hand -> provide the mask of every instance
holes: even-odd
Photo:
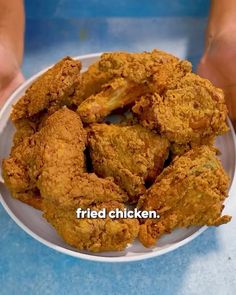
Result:
[[[1,42],[0,45],[0,108],[2,107],[4,103],[11,94],[24,80],[24,78],[20,70],[20,66],[19,65],[16,57],[10,47],[5,44],[7,43]]]
[[[198,66],[197,72],[201,76],[208,79],[215,85],[223,89],[225,93],[226,101],[231,119],[235,128],[236,128],[236,30],[227,31],[229,32],[224,32],[215,37],[209,39],[206,48],[205,52]]]

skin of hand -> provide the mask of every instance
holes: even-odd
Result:
[[[236,13],[236,4],[235,0],[212,0],[211,3],[210,15],[206,32],[206,42],[205,51],[199,63],[197,71],[199,75],[210,80],[216,86],[221,88],[224,90],[229,113],[235,129],[236,127],[236,70],[235,66],[236,54],[236,27],[235,23]]]
[[[0,0],[0,66],[0,109],[4,103],[9,96],[24,80],[23,76],[20,70],[20,65],[22,61],[23,52],[24,30],[25,23],[24,19],[24,5],[23,0],[12,0],[10,1]]]
[[[223,89],[226,97],[226,101],[228,108],[229,114],[235,129],[236,127],[236,70],[235,66],[236,54],[236,29],[235,32],[226,32],[210,41],[208,47],[201,60],[198,66],[198,74],[208,79],[215,85]]]
[[[24,80],[24,78],[20,70],[20,68],[16,57],[14,53],[10,50],[8,46],[2,43],[0,43],[0,65],[1,63],[0,72],[0,108],[2,107],[4,103],[11,94]]]

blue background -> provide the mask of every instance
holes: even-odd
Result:
[[[236,224],[234,220],[229,224],[216,229],[212,227],[191,243],[173,252],[163,256],[144,261],[121,264],[109,264],[90,262],[77,259],[58,253],[40,244],[21,230],[8,216],[0,205],[0,295],[29,294],[134,294],[189,295],[193,294],[226,295],[236,294]],[[209,8],[209,1],[200,0],[186,1],[160,1],[156,0],[148,1],[119,1],[99,0],[86,1],[26,0],[26,18],[25,53],[23,69],[26,78],[58,60],[65,55],[75,55],[112,50],[128,50],[133,51],[150,50],[157,47],[170,51],[182,57],[187,57],[196,65],[201,55],[203,49],[204,31]]]

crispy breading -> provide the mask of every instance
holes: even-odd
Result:
[[[106,53],[102,55],[99,64],[99,68],[101,72],[110,73],[114,77],[122,77],[130,81],[140,84],[148,82],[152,83],[153,77],[158,84],[158,78],[160,85],[168,80],[168,77],[173,76],[173,71],[176,67],[179,68],[179,75],[182,76],[191,71],[191,63],[187,61],[182,61],[178,58],[172,55],[162,51],[158,50],[154,50],[151,52],[134,53],[122,52],[116,52]]]
[[[168,155],[169,144],[168,140],[146,129],[139,125],[127,126],[100,124],[95,124],[91,126],[88,138],[91,159],[94,171],[101,177],[106,177],[111,176],[120,187],[127,191],[131,202],[137,201],[139,196],[145,192],[145,182],[152,183],[156,177],[162,170],[166,159]]]
[[[207,145],[210,147],[214,146],[215,141],[216,137],[214,136],[205,136],[207,137],[203,137],[199,138],[199,140],[191,142],[184,144],[180,144],[173,142],[171,143],[170,148],[170,154],[172,160],[175,156],[179,156],[185,153],[193,148],[198,147],[202,145]]]
[[[222,134],[228,131],[228,128],[226,124],[227,112],[227,108],[225,103],[223,91],[213,86],[208,80],[201,78],[193,73],[189,73],[179,81],[176,87],[168,90],[162,95],[157,94],[144,96],[138,101],[132,109],[134,113],[138,116],[140,122],[143,126],[152,130],[156,130],[166,137],[172,142],[179,144],[186,144],[192,142],[199,142],[202,137],[210,137]]]
[[[90,96],[81,95],[77,100],[83,101],[77,108],[83,122],[88,123],[92,123],[101,121],[114,110],[124,107],[133,103],[144,94],[156,92],[161,93],[168,87],[172,87],[176,85],[177,81],[187,73],[191,71],[191,64],[187,61],[182,61],[172,55],[156,50],[152,52],[136,53],[116,52],[103,54],[99,62],[93,67],[85,73],[96,73],[99,75],[93,75],[88,79],[83,79],[87,89],[94,79],[95,88],[91,88]]]
[[[65,173],[63,171],[52,174],[52,169],[47,169],[46,166],[42,173],[40,181],[37,184],[44,199],[54,203],[55,206],[62,206],[67,208],[76,207],[86,208],[92,204],[98,204],[107,201],[114,201],[123,202],[127,201],[127,197],[126,193],[115,184],[111,178],[107,178],[103,179],[98,177],[95,173],[88,173],[74,172],[73,174],[69,171]]]
[[[139,238],[142,243],[147,247],[154,245],[159,238],[164,234],[169,233],[177,228],[192,226],[201,226],[205,225],[212,226],[217,226],[229,222],[231,217],[227,215],[220,216],[224,207],[223,203],[227,195],[229,184],[229,178],[223,168],[218,158],[216,157],[214,149],[207,146],[202,146],[191,150],[179,157],[176,157],[171,165],[166,168],[157,178],[155,184],[139,199],[138,207],[144,210],[155,210],[160,214],[160,219],[151,219],[143,220],[140,227]]]
[[[127,197],[125,193],[115,185],[111,179],[100,179],[94,174],[89,174],[85,173],[85,164],[84,153],[86,138],[79,116],[74,112],[64,108],[51,115],[47,120],[44,127],[32,136],[27,138],[13,150],[9,158],[3,161],[3,176],[6,184],[15,195],[24,193],[37,187],[44,198],[52,199],[58,204],[68,205],[68,194],[72,195],[76,198],[78,205],[85,206],[96,201],[101,202],[108,199],[112,199],[122,201],[126,201]]]
[[[64,105],[70,105],[72,102],[70,96],[74,93],[75,89],[79,85],[80,81],[80,76],[81,62],[73,59],[69,57],[65,57],[51,68],[43,74],[35,81],[32,84],[26,91],[26,92],[14,106],[11,115],[11,119],[14,121],[23,118],[27,118],[32,116],[46,109],[52,114],[54,112]]]
[[[34,120],[34,118],[31,119],[25,118],[21,119],[19,119],[14,122],[14,123],[16,130],[16,131],[13,138],[13,145],[16,146],[20,144],[26,137],[29,137],[33,135],[37,130],[37,120]]]
[[[31,198],[32,194],[31,190],[36,188],[41,179],[43,169],[51,169],[52,173],[54,173],[62,170],[67,171],[67,169],[84,169],[85,163],[83,151],[85,147],[85,135],[80,118],[76,113],[65,108],[63,108],[55,113],[47,119],[47,125],[38,132],[31,136],[26,137],[23,141],[13,148],[9,158],[4,160],[2,165],[3,171],[3,176],[5,183],[15,197],[20,199],[24,195],[23,201],[27,200],[26,196],[29,192],[29,199]],[[62,188],[64,183],[59,183]]]
[[[31,136],[35,133],[39,131],[44,125],[45,122],[50,115],[49,113],[45,111],[39,113],[28,118],[24,118],[13,121],[16,131],[14,135],[13,140],[14,147],[15,147],[21,143],[25,138]]]
[[[110,73],[101,71],[99,68],[99,62],[97,62],[93,64],[89,66],[89,67],[85,72],[81,73],[81,82],[76,88],[74,95],[72,96],[72,100],[75,105],[79,106],[83,100],[84,100],[90,96],[96,94],[102,90],[102,86],[107,83],[112,79],[112,75]]]
[[[165,234],[177,228],[192,226],[212,225],[217,226],[230,221],[231,217],[222,213],[229,186],[229,179],[216,155],[218,151],[212,146],[216,136],[225,133],[228,129],[226,124],[227,110],[222,91],[192,72],[191,63],[159,50],[150,52],[136,53],[119,52],[105,53],[81,75],[81,63],[69,57],[64,58],[38,78],[26,91],[13,108],[11,118],[16,128],[11,152],[9,157],[3,161],[2,168],[3,178],[13,197],[43,211],[43,215],[55,228],[61,237],[70,245],[80,250],[87,250],[95,252],[124,250],[137,236],[144,246],[149,247],[153,245]],[[76,208],[96,210],[106,209],[106,213],[115,209],[125,210],[125,207],[138,202],[137,208],[143,210],[155,210],[160,215],[160,219],[138,219],[104,218],[76,218]],[[123,113],[119,124],[104,123],[107,116],[115,111]]]
[[[43,208],[44,206],[44,217],[54,226],[57,231],[68,244],[82,250],[88,250],[93,252],[114,251],[120,251],[125,249],[128,244],[133,242],[133,240],[137,237],[139,229],[139,223],[137,219],[111,219],[107,216],[106,218],[88,219],[90,218],[77,219],[76,214],[76,210],[66,210],[62,207],[55,207],[49,201],[44,201]],[[117,208],[121,210],[125,208],[123,204],[115,201],[110,201],[91,206],[90,209],[98,211],[105,208],[108,214],[108,212]]]
[[[14,197],[36,208],[44,210],[44,215],[68,243],[80,249],[88,249],[92,251],[118,250],[122,250],[137,236],[139,229],[139,224],[137,220],[130,220],[122,219],[112,220],[108,218],[104,220],[77,220],[75,214],[77,207],[86,208],[95,206],[95,208],[119,208],[124,209],[123,202],[127,201],[127,195],[115,184],[111,178],[102,179],[93,173],[86,174],[84,152],[86,140],[86,135],[79,117],[76,113],[66,108],[63,108],[56,112],[47,119],[40,131],[36,132],[34,135],[25,137],[23,141],[14,148],[9,158],[3,161],[3,176],[6,184]]]

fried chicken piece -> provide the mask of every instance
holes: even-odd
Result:
[[[42,200],[41,195],[38,189],[37,188],[33,188],[22,192],[18,192],[14,191],[12,192],[12,196],[13,196],[17,199],[24,203],[28,204],[30,206],[34,207],[35,209],[42,210]]]
[[[188,151],[196,147],[198,147],[202,145],[206,145],[213,148],[216,137],[214,136],[207,136],[205,137],[199,138],[199,140],[197,141],[191,142],[184,144],[180,144],[173,142],[170,146],[170,154],[172,160],[174,157],[182,155]]]
[[[122,250],[137,237],[139,229],[139,222],[135,219],[110,219],[108,216],[103,219],[99,218],[95,219],[91,219],[87,218],[83,219],[77,219],[76,214],[76,210],[66,210],[62,207],[57,208],[50,203],[44,201],[44,217],[52,224],[63,239],[70,245],[80,250],[88,250],[93,252],[114,251],[120,251]],[[119,208],[120,210],[124,209],[124,205],[115,201],[110,201],[89,207],[91,210],[95,210],[97,211],[105,208],[107,212]]]
[[[32,116],[46,109],[52,114],[54,112],[64,105],[71,105],[71,96],[80,82],[80,73],[81,65],[80,61],[76,61],[69,57],[66,57],[60,61],[55,65],[39,77],[26,91],[25,95],[21,97],[19,101],[14,105],[11,115],[11,119],[14,121],[23,118],[27,118]]]
[[[141,194],[145,192],[145,182],[152,183],[156,177],[162,170],[166,159],[168,155],[169,145],[168,140],[146,129],[139,125],[127,126],[100,124],[95,124],[91,126],[88,138],[92,163],[95,172],[102,177],[113,177],[117,184],[128,193],[131,202],[136,202]]]
[[[119,52],[102,54],[100,62],[95,67],[97,74],[100,70],[101,74],[94,78],[95,84],[95,91],[91,87],[91,96],[87,97],[84,95],[79,96],[78,100],[83,102],[79,105],[78,110],[79,113],[83,122],[88,123],[92,123],[101,121],[108,115],[115,110],[134,103],[139,98],[144,94],[156,92],[161,93],[168,87],[173,87],[179,79],[191,71],[191,64],[187,61],[182,61],[172,55],[159,51],[155,50],[150,53],[131,53]],[[107,82],[101,86],[102,81],[99,76],[106,77],[102,79]],[[92,76],[88,81],[88,88],[93,78]]]
[[[110,73],[114,77],[122,77],[130,81],[132,81],[138,84],[142,84],[148,82],[153,83],[153,78],[160,87],[164,83],[168,82],[168,78],[176,75],[173,75],[173,71],[177,73],[178,71],[178,78],[184,76],[187,72],[191,72],[192,67],[190,62],[186,61],[182,61],[178,58],[174,56],[163,51],[158,50],[154,50],[151,52],[134,53],[122,52],[118,52],[106,53],[102,55],[99,62],[99,66],[100,70],[106,73]]]
[[[157,178],[155,184],[139,199],[138,207],[142,210],[156,210],[161,217],[158,219],[151,219],[143,220],[140,227],[139,238],[143,245],[147,247],[154,245],[159,238],[164,234],[168,233],[177,228],[192,226],[201,226],[205,225],[212,226],[217,226],[229,222],[232,218],[227,215],[220,216],[224,207],[223,203],[227,195],[227,191],[229,187],[229,178],[223,168],[218,158],[216,157],[214,149],[207,146],[202,146],[194,149],[179,157],[176,157],[171,165],[166,168]]]
[[[26,137],[29,137],[33,135],[37,130],[37,120],[33,119],[23,118],[24,119],[19,119],[14,122],[15,128],[16,126],[16,131],[13,138],[13,145],[16,146],[20,144]]]
[[[222,134],[228,131],[228,128],[226,124],[227,112],[227,108],[225,103],[223,91],[213,86],[208,80],[202,78],[192,73],[190,73],[181,79],[176,88],[167,90],[162,96],[156,93],[153,95],[148,95],[141,98],[132,109],[134,113],[138,116],[140,124],[152,130],[156,130],[167,137],[172,142],[179,144],[187,144],[191,142],[199,142],[203,138],[215,136]]]
[[[112,79],[112,75],[110,73],[101,71],[99,68],[99,62],[97,62],[89,66],[88,70],[82,73],[81,74],[81,82],[78,87],[77,87],[73,96],[72,95],[72,100],[75,105],[79,106],[81,103],[83,101],[90,96],[96,94],[102,90],[102,86],[107,83]]]
[[[107,178],[103,179],[98,177],[95,173],[81,173],[81,171],[76,174],[70,175],[72,174],[69,170],[67,173],[59,172],[53,175],[51,170],[45,167],[41,175],[42,175],[40,180],[37,184],[44,199],[45,200],[53,203],[55,207],[62,206],[65,208],[70,209],[72,205],[74,207],[86,208],[93,204],[96,204],[108,201],[116,201],[122,203],[127,201],[127,197],[126,193],[115,184],[111,178]]]
[[[115,251],[122,250],[137,237],[139,229],[139,224],[138,220],[119,219],[113,220],[109,218],[101,219],[76,219],[76,212],[77,208],[97,210],[104,208],[109,211],[116,208],[125,209],[123,202],[127,201],[127,195],[109,178],[104,179],[100,178],[93,173],[83,173],[73,174],[70,180],[71,171],[53,174],[51,170],[45,169],[42,174],[41,180],[39,184],[40,191],[43,197],[43,203],[42,207],[44,214],[43,216],[54,226],[57,231],[67,243],[81,250],[89,250],[94,252],[109,251]],[[62,185],[58,187],[61,181],[63,181]]]
[[[14,197],[31,204],[34,196],[32,192],[37,187],[41,180],[43,171],[50,168],[52,174],[57,174],[62,170],[66,171],[71,170],[84,170],[85,164],[83,151],[85,148],[85,132],[83,129],[81,121],[77,114],[65,108],[63,108],[55,113],[47,119],[44,127],[38,132],[31,136],[27,136],[23,141],[13,148],[9,158],[4,160],[2,165],[4,181]],[[58,186],[58,190],[65,185],[65,181],[70,181],[67,179],[62,177]],[[36,195],[37,201],[35,207],[40,208],[38,205],[38,194]],[[56,186],[56,183],[52,183],[51,187]]]
[[[154,51],[150,53],[147,52],[141,53],[115,52],[102,54],[100,60],[96,62],[89,66],[88,70],[81,74],[81,84],[76,91],[73,97],[73,99],[76,105],[80,105],[80,103],[91,95],[95,95],[101,91],[103,86],[116,78],[124,78],[135,83],[145,83],[153,74],[161,64],[172,63],[178,64],[179,59],[171,55],[161,51],[154,50]]]
[[[123,78],[117,78],[110,83],[103,86],[102,91],[95,95],[91,96],[82,102],[79,106],[77,110],[81,118],[84,123],[90,123],[97,122],[101,121],[114,110],[121,108],[132,103],[146,92],[146,88],[145,85],[138,85],[132,82],[127,81]]]
[[[30,137],[31,136],[37,132],[43,127],[45,122],[50,115],[50,114],[45,111],[39,113],[28,118],[24,118],[13,121],[16,131],[13,138],[13,143],[14,147],[15,147],[21,143],[26,137]]]

